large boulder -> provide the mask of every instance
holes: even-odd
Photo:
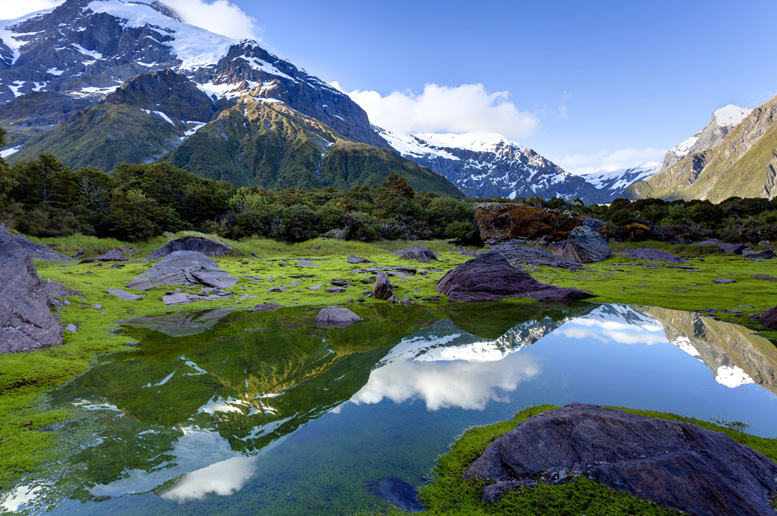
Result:
[[[759,321],[766,326],[772,329],[777,330],[777,305],[765,312],[759,316]]]
[[[535,247],[522,245],[517,241],[510,241],[491,245],[491,250],[497,252],[506,258],[509,262],[515,262],[521,266],[546,266],[563,268],[569,270],[578,270],[582,269],[582,265],[578,262],[567,259],[554,254],[549,250],[543,247]]]
[[[401,259],[414,260],[424,263],[430,263],[430,260],[437,260],[437,257],[435,253],[429,249],[421,246],[417,246],[415,247],[403,249],[394,253],[397,256]]]
[[[22,246],[18,244],[11,233],[0,226],[0,353],[18,352],[63,344],[63,332],[57,320],[51,312],[49,295],[46,290],[46,285],[42,282],[30,257]]]
[[[199,237],[187,237],[179,239],[173,240],[169,242],[164,246],[152,252],[146,259],[152,261],[167,256],[176,251],[192,251],[215,257],[225,256],[231,251],[230,247],[208,239]]]
[[[612,251],[605,238],[588,226],[579,226],[572,230],[567,240],[560,251],[559,255],[565,258],[581,263],[589,263],[602,261],[608,258],[612,255]]]
[[[465,473],[465,477],[496,480],[496,484],[486,487],[483,494],[484,500],[493,501],[506,491],[524,485],[533,485],[540,476],[570,477],[585,476],[613,489],[623,491],[690,514],[703,515],[741,514],[774,516],[775,512],[770,506],[770,496],[777,491],[777,464],[721,433],[703,429],[691,424],[646,417],[591,405],[574,404],[531,417],[493,442]]]
[[[46,246],[30,242],[28,239],[20,235],[13,235],[13,238],[17,245],[19,245],[25,254],[31,258],[36,260],[52,262],[75,262],[76,260],[56,251]]]
[[[372,292],[374,298],[381,300],[388,300],[393,297],[393,287],[385,272],[379,271]]]
[[[437,291],[447,295],[450,301],[495,301],[506,298],[519,298],[526,297],[545,302],[564,302],[590,298],[592,294],[573,288],[561,288],[539,282],[526,273],[513,268],[504,257],[496,252],[483,254],[460,265],[446,273],[437,283]]]
[[[233,277],[218,268],[217,262],[202,253],[193,251],[174,251],[144,273],[132,280],[129,285],[138,285],[144,280],[150,281],[154,286],[161,285],[203,285],[216,288],[228,288],[238,283],[238,278]]]
[[[551,209],[539,208],[524,204],[506,203],[479,203],[474,205],[475,217],[482,241],[490,244],[517,239],[556,241],[564,240],[574,228],[583,223],[583,218],[577,214]]]

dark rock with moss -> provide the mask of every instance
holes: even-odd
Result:
[[[499,253],[492,252],[483,254],[458,266],[447,273],[437,282],[437,290],[446,295],[450,301],[495,301],[507,298],[530,298],[543,302],[565,302],[595,297],[591,294],[574,288],[561,288],[539,282],[526,273],[510,266],[509,262]]]
[[[51,312],[49,297],[30,257],[9,232],[0,225],[0,353],[18,352],[63,344],[63,331],[58,322]]]
[[[543,247],[533,247],[522,245],[517,241],[510,241],[491,245],[491,250],[497,252],[503,256],[509,261],[521,266],[545,266],[556,267],[571,270],[578,270],[582,269],[582,264],[554,254],[549,250]]]
[[[772,329],[777,330],[777,305],[765,312],[759,316],[759,321],[766,326]]]
[[[770,249],[760,252],[742,253],[742,257],[749,259],[756,260],[773,259],[777,257],[777,253]]]
[[[590,263],[602,261],[608,258],[612,255],[612,251],[605,238],[588,226],[579,226],[572,230],[567,240],[560,251],[559,255],[565,258],[581,263]]]
[[[393,297],[393,286],[385,272],[379,271],[373,287],[372,294],[375,299],[383,300],[387,300]]]
[[[640,248],[636,249],[626,248],[620,253],[632,259],[650,261],[663,261],[678,264],[689,264],[689,262],[679,257],[667,252],[648,248]]]
[[[662,505],[692,514],[710,516],[726,514],[774,515],[775,511],[770,505],[770,498],[777,490],[777,464],[767,458],[721,433],[703,429],[691,424],[646,417],[591,405],[573,404],[529,418],[493,442],[465,473],[465,477],[496,480],[496,484],[486,487],[483,493],[484,500],[493,502],[506,490],[516,488],[544,475],[563,473],[567,477],[588,477],[610,488],[631,493]]]
[[[216,257],[226,256],[231,251],[230,247],[208,239],[199,237],[188,237],[169,241],[166,245],[152,252],[146,259],[152,261],[167,256],[176,251],[195,251],[209,256]]]
[[[403,249],[394,253],[397,256],[401,259],[414,260],[424,263],[430,263],[430,259],[437,261],[437,257],[435,253],[429,249],[422,246],[417,246],[415,247]]]
[[[696,242],[691,245],[700,246],[709,246],[714,247],[720,250],[720,252],[726,253],[741,254],[745,251],[753,250],[751,248],[743,244],[734,244],[726,243],[716,239],[709,239],[700,242]]]
[[[566,238],[573,229],[583,223],[583,218],[579,215],[558,210],[539,208],[524,204],[504,203],[480,203],[474,205],[476,221],[482,241],[490,244],[518,239],[525,239],[529,240],[542,239],[549,241],[560,241]]]

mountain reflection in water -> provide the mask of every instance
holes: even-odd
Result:
[[[27,479],[14,492],[0,495],[0,507],[10,511],[98,514],[253,512],[285,514],[345,514],[382,507],[384,503],[371,494],[367,485],[391,476],[417,486],[452,440],[467,427],[505,419],[522,406],[541,403],[564,404],[572,401],[676,412],[695,417],[743,421],[758,435],[777,436],[777,351],[770,341],[751,334],[747,329],[690,313],[649,307],[582,304],[568,307],[516,304],[459,304],[436,307],[360,306],[354,309],[368,321],[341,330],[315,327],[315,309],[289,309],[260,313],[224,310],[135,319],[126,323],[125,331],[142,343],[136,351],[108,356],[88,372],[51,394],[51,406],[71,410],[74,417],[56,428],[61,441],[59,463]]]

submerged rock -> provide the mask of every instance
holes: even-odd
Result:
[[[386,501],[398,508],[404,511],[413,513],[422,511],[424,508],[418,499],[417,492],[414,487],[402,480],[397,478],[385,478],[368,484],[368,488],[373,495]]]
[[[383,300],[387,300],[393,297],[393,287],[387,275],[381,271],[379,271],[373,287],[372,294],[375,299]]]
[[[429,249],[421,246],[417,246],[415,247],[403,249],[394,253],[396,255],[401,259],[414,260],[424,263],[430,263],[430,260],[437,260],[437,257],[435,253]]]
[[[508,261],[498,253],[493,252],[484,254],[457,266],[440,279],[437,284],[437,291],[447,295],[450,301],[496,301],[501,299],[526,297],[545,302],[564,302],[589,298],[594,296],[586,292],[572,288],[561,288],[539,282],[526,273],[510,266]]]
[[[170,241],[164,246],[152,252],[146,259],[152,261],[167,256],[176,251],[192,251],[201,253],[208,256],[220,257],[225,256],[231,251],[230,247],[205,238],[197,237],[187,237]]]
[[[572,230],[567,240],[560,251],[559,255],[565,258],[581,263],[590,263],[602,261],[608,258],[612,255],[612,251],[605,238],[598,233],[587,226],[579,226]]]
[[[51,311],[50,300],[45,284],[41,280],[31,259],[23,247],[18,244],[11,233],[0,226],[0,353],[16,352],[59,345],[63,343],[63,330]]]
[[[628,492],[656,503],[692,514],[710,516],[724,514],[774,515],[769,498],[777,489],[777,464],[721,433],[703,429],[691,424],[646,417],[591,405],[574,404],[531,417],[490,444],[479,458],[475,460],[465,473],[466,478],[494,479],[498,482],[484,489],[483,500],[493,502],[505,491],[524,485],[541,475],[564,473],[573,476],[586,476],[610,488]]]
[[[361,322],[365,320],[347,308],[327,307],[320,311],[315,320],[318,324],[344,327],[357,322]]]

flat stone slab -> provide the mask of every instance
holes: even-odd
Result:
[[[211,258],[199,252],[191,251],[175,251],[170,254],[133,280],[130,285],[142,280],[148,280],[154,285],[203,285],[215,288],[229,288],[238,283],[238,279],[219,269],[217,262]]]
[[[370,262],[366,259],[361,257],[352,256],[347,257],[347,263],[352,264],[357,264],[366,263]]]
[[[127,283],[127,288],[140,291],[150,291],[154,289],[153,285],[149,279],[143,278],[134,278],[128,285]]]
[[[320,311],[315,320],[315,322],[322,325],[326,325],[344,327],[357,322],[361,322],[365,320],[347,308],[335,307],[326,307]]]
[[[190,273],[200,284],[214,288],[229,288],[235,286],[239,281],[238,279],[221,270],[195,270]]]
[[[766,515],[774,516],[775,512],[770,505],[770,495],[777,491],[777,464],[721,433],[707,430],[691,424],[646,417],[590,405],[573,404],[531,417],[490,444],[465,472],[467,478],[494,479],[497,483],[484,488],[483,499],[492,503],[504,492],[536,481],[537,477],[552,476],[588,477],[608,487],[629,493],[690,514],[705,516],[728,514]]]
[[[346,292],[346,289],[342,287],[330,287],[332,288],[327,288],[326,291],[328,293],[335,294],[342,293]]]
[[[125,301],[139,301],[143,299],[142,296],[130,293],[120,289],[109,289],[104,292],[113,295]]]
[[[203,296],[195,294],[191,294],[183,292],[178,292],[180,293],[167,294],[161,299],[166,306],[178,306],[192,303],[200,301],[206,301],[231,299],[231,294],[212,294]]]
[[[294,264],[298,267],[318,267],[318,265],[311,262],[307,260],[301,260]]]
[[[285,286],[278,286],[276,287],[272,287],[268,289],[268,292],[274,293],[278,293],[283,292],[287,290],[291,287]]]
[[[758,279],[769,281],[777,281],[777,277],[772,276],[768,275],[763,275],[760,274],[756,275],[752,275],[751,277]]]
[[[557,255],[545,248],[539,247],[532,247],[518,244],[515,240],[491,245],[491,250],[497,252],[506,258],[510,262],[515,262],[520,265],[545,266],[557,267],[569,270],[580,270],[584,267],[579,263]]]
[[[714,278],[714,283],[719,284],[729,284],[736,283],[736,280],[732,279],[719,278],[715,279]]]
[[[42,261],[55,262],[65,262],[70,263],[78,261],[46,246],[30,242],[28,239],[20,235],[11,235],[14,241],[26,255],[33,259]]]
[[[270,303],[263,303],[255,305],[250,312],[259,312],[278,309],[282,306],[276,302],[272,302]]]

